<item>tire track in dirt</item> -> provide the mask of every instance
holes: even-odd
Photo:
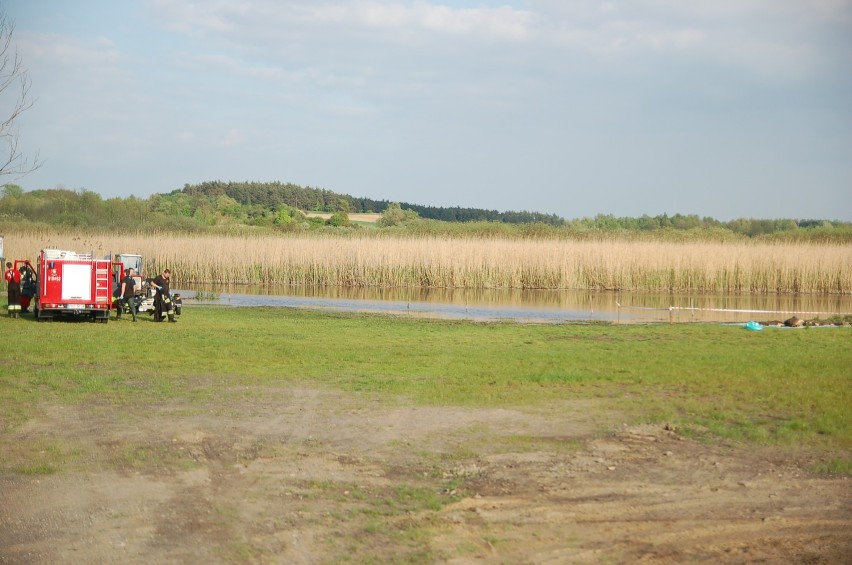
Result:
[[[775,447],[749,448],[695,442],[661,426],[618,426],[618,415],[600,410],[595,401],[565,402],[535,410],[395,406],[368,396],[295,388],[244,397],[222,397],[202,406],[177,402],[133,409],[104,406],[44,406],[44,416],[5,436],[4,450],[48,436],[74,454],[59,473],[45,476],[20,476],[3,467],[0,477],[0,563],[161,562],[332,562],[343,558],[368,561],[413,560],[454,563],[596,563],[600,561],[662,563],[839,563],[852,554],[852,496],[845,477],[818,477],[807,472],[810,453]],[[423,541],[397,541],[392,532],[374,530],[376,515],[396,493],[418,489],[450,503],[442,508],[392,512],[380,522],[383,528],[414,529]]]

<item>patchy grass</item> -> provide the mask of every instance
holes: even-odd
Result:
[[[483,555],[520,556],[514,529],[547,526],[551,517],[539,513],[540,524],[526,523],[528,506],[512,506],[523,519],[500,524],[464,510],[465,536],[456,521],[464,506],[444,512],[451,503],[508,492],[503,502],[525,498],[546,513],[564,507],[578,482],[568,478],[592,452],[586,440],[613,424],[667,422],[680,432],[713,444],[713,454],[732,443],[784,445],[777,453],[800,453],[813,473],[849,476],[850,328],[748,332],[735,325],[533,325],[471,322],[270,308],[186,306],[179,324],[155,324],[148,321],[99,324],[0,319],[0,475],[32,487],[24,477],[57,473],[49,482],[60,485],[64,470],[71,476],[119,476],[123,486],[169,487],[152,500],[152,516],[166,516],[160,539],[181,533],[179,544],[205,543],[215,557],[228,562],[274,561],[299,532],[304,549],[327,557],[324,562],[401,563],[480,559]],[[695,466],[668,467],[675,461],[693,461],[687,453],[669,459],[653,445],[613,468],[590,474],[590,480],[624,480],[623,469],[663,472],[664,493],[670,491],[669,471],[691,480]],[[396,406],[404,408],[407,428],[374,443],[363,438],[401,425]],[[549,536],[568,546],[582,546],[579,539],[551,529]],[[468,406],[500,417],[466,420]],[[407,420],[414,411],[419,417],[442,425],[423,429],[420,419]],[[634,512],[635,494],[628,494],[623,509]]]
[[[821,463],[814,466],[813,471],[818,474],[826,475],[847,476],[852,476],[852,460],[843,458],[833,458],[824,463]]]
[[[19,474],[32,476],[39,475],[49,475],[57,472],[61,469],[78,464],[81,457],[81,450],[76,447],[68,445],[45,435],[40,434],[28,441],[12,443],[8,445],[0,444],[4,448],[0,452],[0,459],[4,460],[4,464],[0,465],[0,470],[7,468]]]
[[[122,321],[103,324],[54,322],[50,324],[0,318],[2,367],[0,371],[0,415],[5,433],[38,414],[40,401],[136,406],[176,398],[203,406],[215,398],[220,409],[227,409],[227,398],[261,397],[280,386],[298,383],[375,394],[389,399],[403,397],[418,404],[488,407],[544,405],[562,398],[606,398],[612,407],[642,421],[669,422],[694,435],[722,436],[744,441],[793,445],[851,446],[849,407],[852,403],[852,332],[847,328],[752,332],[725,325],[657,325],[643,326],[531,325],[438,320],[273,308],[239,308],[195,306],[187,309],[179,324]]]

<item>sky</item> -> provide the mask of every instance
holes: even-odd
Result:
[[[744,217],[852,220],[852,0],[349,0],[0,0],[0,7],[14,24],[13,41],[31,80],[34,105],[17,119],[20,149],[43,160],[42,168],[13,182],[28,190],[59,187],[93,191],[104,197],[146,197],[206,181],[282,181],[361,197],[426,205],[536,211],[571,219],[604,214],[623,216],[694,214],[727,220]]]

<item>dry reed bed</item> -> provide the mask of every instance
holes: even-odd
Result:
[[[598,241],[376,237],[372,235],[268,235],[248,236],[179,235],[141,233],[136,235],[108,234],[88,235],[67,231],[37,231],[6,235],[6,252],[12,258],[35,258],[41,248],[57,248],[105,255],[122,252],[143,254],[149,274],[169,266],[179,284],[191,283],[342,286],[546,289],[605,289],[696,292],[803,293],[852,294],[852,246],[812,244],[716,243],[681,243],[632,241]]]

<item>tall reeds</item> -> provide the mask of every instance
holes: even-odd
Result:
[[[712,242],[590,241],[502,238],[399,237],[364,234],[333,235],[327,234],[264,235],[251,236],[181,235],[158,233],[119,234],[42,230],[6,234],[6,253],[12,258],[34,259],[41,248],[61,248],[104,256],[121,252],[143,254],[150,275],[169,267],[177,283],[288,285],[518,289],[606,289],[716,293],[803,293],[852,294],[852,246],[799,243]]]

